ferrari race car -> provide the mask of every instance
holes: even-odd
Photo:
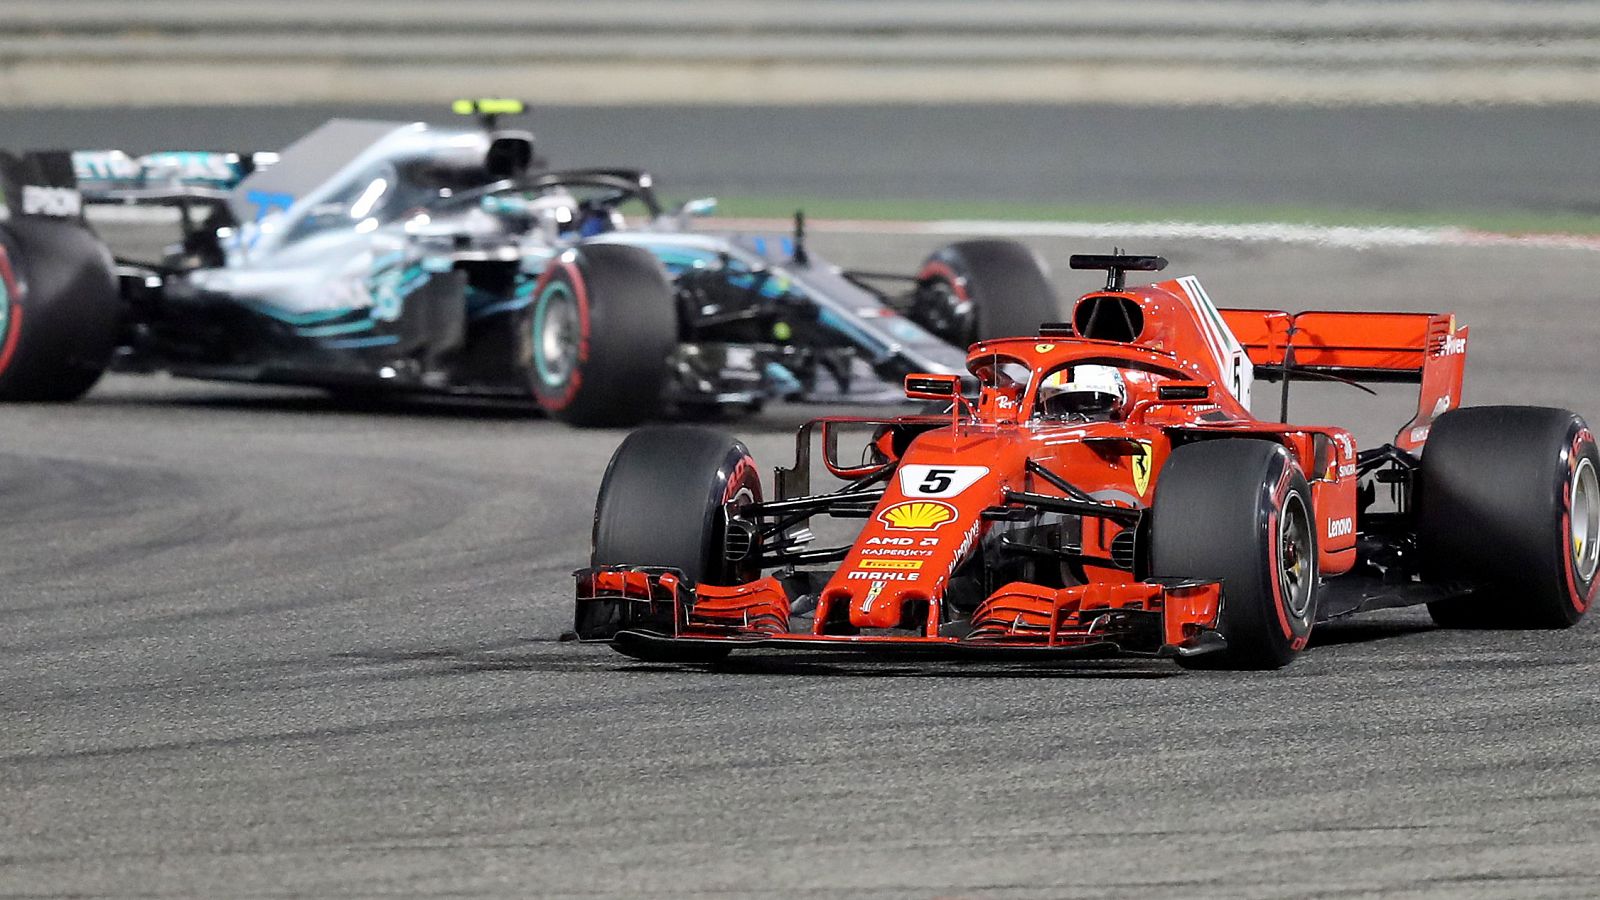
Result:
[[[591,565],[576,572],[575,636],[648,661],[709,662],[738,650],[846,651],[1037,659],[1123,656],[1172,658],[1185,667],[1277,668],[1303,650],[1317,623],[1365,610],[1424,603],[1441,626],[1560,629],[1577,623],[1593,599],[1600,553],[1600,456],[1585,420],[1565,410],[1527,407],[1458,408],[1469,332],[1448,315],[1217,309],[1194,276],[1129,288],[1123,273],[1163,269],[1159,256],[1072,256],[1073,268],[1108,270],[1108,284],[1076,301],[1070,322],[1044,324],[1035,336],[978,342],[967,354],[977,396],[965,396],[954,374],[912,374],[904,380],[908,397],[952,403],[949,415],[820,418],[800,429],[796,464],[776,470],[774,498],[765,498],[756,465],[743,444],[719,432],[691,426],[657,426],[630,434],[611,459],[596,504]],[[1391,443],[1359,451],[1346,429],[1263,421],[1250,414],[1251,388],[1260,381],[1283,383],[1305,380],[1419,383],[1419,409]],[[826,547],[812,530],[814,517],[863,521],[854,537]],[[814,432],[837,490],[813,491],[810,457]]]
[[[1021,245],[997,241],[958,242],[933,253],[915,276],[848,273],[807,252],[802,217],[791,234],[755,235],[695,233],[689,226],[714,200],[663,209],[648,173],[617,169],[543,171],[530,133],[499,128],[496,117],[521,105],[482,100],[457,107],[482,119],[475,127],[333,120],[278,153],[163,152],[135,158],[114,150],[32,154],[3,165],[10,215],[0,223],[0,269],[10,273],[0,335],[12,352],[0,357],[0,400],[63,400],[84,394],[107,366],[203,378],[308,385],[349,392],[383,389],[531,398],[555,417],[581,425],[629,425],[667,410],[699,411],[756,408],[769,399],[900,400],[899,379],[913,371],[958,372],[971,339],[1024,333],[1056,312],[1056,300],[1040,262]],[[168,208],[182,232],[160,259],[110,259],[93,238],[82,212],[86,204]]]

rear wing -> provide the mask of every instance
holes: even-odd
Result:
[[[72,173],[87,203],[180,205],[184,201],[223,201],[245,177],[276,162],[279,154],[266,152],[248,153],[196,151],[163,151],[135,157],[118,150],[76,150],[40,154],[69,157]]]
[[[1410,452],[1418,451],[1426,440],[1434,418],[1460,405],[1469,328],[1458,327],[1452,315],[1419,313],[1316,311],[1295,314],[1271,310],[1221,309],[1224,320],[1245,349],[1259,380],[1332,380],[1362,383],[1412,383],[1420,385],[1417,414],[1398,432],[1394,444]]]

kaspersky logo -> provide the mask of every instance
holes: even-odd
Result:
[[[933,530],[956,518],[956,509],[949,504],[936,501],[905,501],[886,508],[878,516],[878,520],[893,530],[922,531]]]

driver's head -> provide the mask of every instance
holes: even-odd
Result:
[[[1058,418],[1078,418],[1090,420],[1111,420],[1122,414],[1127,395],[1125,383],[1117,368],[1098,365],[1078,365],[1069,370],[1063,369],[1052,374],[1041,383],[1038,400],[1038,406],[1043,416]]]
[[[519,208],[522,214],[552,229],[559,234],[565,234],[575,229],[580,211],[578,201],[564,190],[552,190],[521,200]]]
[[[619,229],[623,224],[622,216],[616,210],[586,200],[579,205],[578,230],[580,236],[589,237]]]

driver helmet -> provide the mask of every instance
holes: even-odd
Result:
[[[579,211],[579,203],[571,194],[563,190],[555,190],[542,193],[522,201],[518,206],[521,213],[553,230],[559,234],[565,234],[576,228]]]
[[[590,237],[620,229],[625,224],[622,216],[617,210],[592,203],[584,200],[578,207],[578,232],[580,237]]]
[[[1126,387],[1120,371],[1114,367],[1086,364],[1054,372],[1041,383],[1038,402],[1042,415],[1059,418],[1076,417],[1093,420],[1108,420],[1121,415],[1127,396]]]

